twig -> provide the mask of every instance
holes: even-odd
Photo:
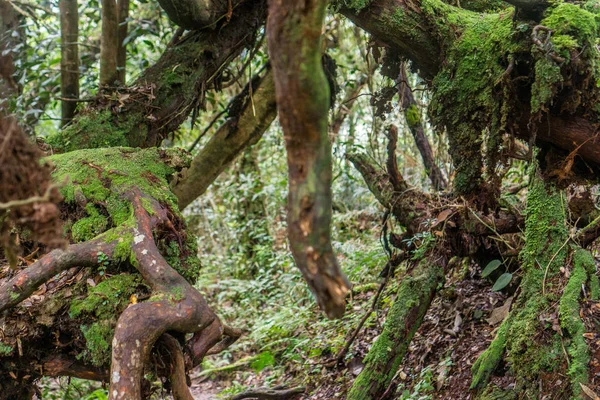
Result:
[[[21,206],[39,202],[50,202],[50,195],[53,189],[58,188],[58,185],[50,185],[46,190],[43,196],[33,196],[29,198],[25,199],[17,200],[12,200],[4,203],[0,203],[0,210],[4,209],[8,209]]]
[[[359,323],[352,333],[352,334],[343,349],[340,350],[334,359],[329,360],[326,365],[330,366],[343,364],[343,361],[351,346],[354,341],[357,337],[363,326],[367,320],[374,311],[378,303],[379,298],[389,279],[391,272],[386,275],[384,279],[381,283],[371,305],[371,308],[364,314]],[[388,262],[390,268],[393,268],[391,264],[392,260],[390,259]]]

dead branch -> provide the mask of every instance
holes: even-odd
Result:
[[[305,387],[300,386],[289,389],[276,389],[262,388],[252,389],[236,395],[230,398],[230,400],[257,399],[255,400],[284,400],[293,398],[305,392],[306,391]]]
[[[406,182],[398,170],[398,166],[396,154],[396,150],[398,138],[398,131],[396,125],[390,125],[387,132],[388,141],[387,150],[388,155],[387,160],[387,172],[389,176],[390,180],[395,191],[402,191],[407,190],[408,186]]]

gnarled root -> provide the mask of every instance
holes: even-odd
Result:
[[[142,204],[141,193],[129,193],[138,225],[135,232],[132,250],[137,260],[136,267],[141,274],[154,291],[156,300],[131,305],[123,312],[118,321],[113,340],[109,400],[128,399],[140,399],[142,395],[142,380],[144,368],[154,344],[163,333],[170,331],[185,333],[193,333],[200,332],[206,328],[220,325],[218,318],[208,306],[203,296],[169,265],[160,253],[152,237],[152,228],[168,221],[167,210],[151,198],[153,216],[151,217]],[[219,340],[217,336],[215,343]]]

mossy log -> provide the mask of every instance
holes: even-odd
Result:
[[[438,288],[444,282],[444,274],[442,268],[429,260],[422,260],[414,270],[402,280],[396,298],[387,315],[382,333],[375,342],[364,360],[365,366],[354,382],[346,400],[374,400],[379,399],[389,386],[399,367],[413,337],[420,325],[433,299]]]

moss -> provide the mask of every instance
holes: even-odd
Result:
[[[564,222],[566,217],[562,192],[543,181],[534,162],[531,168],[530,185],[527,198],[525,228],[525,244],[520,254],[524,276],[521,285],[521,292],[515,303],[509,316],[503,323],[497,337],[479,359],[473,367],[473,388],[483,388],[499,361],[504,350],[519,388],[531,398],[537,398],[539,387],[537,383],[543,373],[559,371],[562,366],[563,354],[561,337],[552,330],[551,318],[542,318],[557,301],[560,288],[551,285],[560,278],[560,269],[566,262],[568,249],[565,245],[569,234]],[[542,336],[541,331],[550,333]]]
[[[106,230],[108,222],[105,216],[101,215],[97,209],[92,203],[88,203],[85,208],[88,214],[88,217],[83,218],[75,222],[71,227],[72,238],[74,242],[80,242],[90,240]]]
[[[13,350],[13,347],[4,343],[1,343],[0,341],[0,356],[6,356],[10,355]]]
[[[594,259],[589,251],[580,248],[576,249],[573,255],[573,264],[575,269],[578,265],[583,267],[587,272],[588,280],[589,278],[590,296],[591,300],[598,300],[600,293],[600,287],[597,274],[596,267]]]
[[[90,326],[82,325],[81,328],[83,334],[86,340],[86,351],[83,353],[81,358],[88,360],[95,366],[102,366],[110,364],[111,352],[111,345],[114,334],[114,322],[112,323],[108,321],[101,321],[91,324]]]
[[[345,7],[350,9],[358,13],[360,11],[365,8],[370,4],[371,0],[337,0],[332,2],[332,5],[334,9],[338,9],[341,7]]]
[[[555,94],[557,85],[563,81],[560,67],[546,57],[537,61],[535,65],[535,76],[536,78],[532,86],[531,104],[532,112],[535,113],[545,108],[545,106],[550,105]]]
[[[471,369],[473,377],[470,388],[473,389],[481,389],[486,385],[491,375],[496,369],[502,359],[505,350],[506,342],[506,337],[509,324],[509,319],[507,318],[502,323],[494,339],[488,348],[481,354],[473,365]]]
[[[588,380],[588,365],[590,358],[587,345],[584,337],[585,329],[584,325],[579,316],[580,307],[579,302],[581,295],[581,289],[588,279],[588,273],[585,266],[585,262],[588,261],[589,252],[579,248],[574,255],[574,265],[568,282],[560,299],[559,310],[560,324],[566,334],[565,343],[570,360],[568,371],[574,395],[578,396],[581,391],[580,383],[585,384]]]
[[[98,148],[120,146],[124,146],[128,145],[125,128],[120,126],[112,113],[108,110],[103,110],[81,115],[77,120],[77,123],[70,125],[63,130],[47,138],[47,143],[56,148],[66,152],[84,148]]]
[[[84,299],[74,300],[71,303],[69,314],[71,318],[76,318],[83,313],[106,319],[111,318],[118,314],[125,308],[129,301],[130,296],[136,292],[142,283],[141,277],[137,275],[122,273],[104,280],[94,287],[88,287],[87,295]]]
[[[430,265],[427,260],[422,260],[415,269],[412,276],[405,277],[400,285],[396,299],[389,312],[382,332],[375,342],[364,360],[365,366],[363,370],[356,379],[348,395],[347,400],[366,400],[373,399],[375,395],[384,391],[391,381],[401,363],[410,342],[421,322],[432,298],[431,294],[435,291],[444,278],[443,270],[439,266]]]
[[[505,390],[500,388],[495,385],[490,385],[476,400],[517,400],[517,395],[515,391],[509,390]]]
[[[419,111],[416,105],[412,103],[412,105],[408,107],[405,111],[405,117],[408,125],[410,129],[414,129],[415,128],[421,123],[421,119]]]
[[[466,194],[473,192],[479,187],[484,166],[482,154],[483,146],[483,131],[489,129],[492,140],[487,147],[488,153],[496,152],[499,145],[498,133],[506,129],[506,115],[510,110],[503,105],[506,97],[498,83],[502,81],[514,54],[523,50],[522,34],[514,28],[511,16],[512,10],[502,13],[477,16],[477,18],[463,16],[463,20],[470,22],[451,48],[447,50],[447,63],[436,76],[433,83],[434,90],[430,107],[430,112],[434,123],[446,127],[449,137],[451,155],[456,168],[454,188],[457,193]],[[488,171],[491,176],[496,166],[496,162],[489,162]]]

